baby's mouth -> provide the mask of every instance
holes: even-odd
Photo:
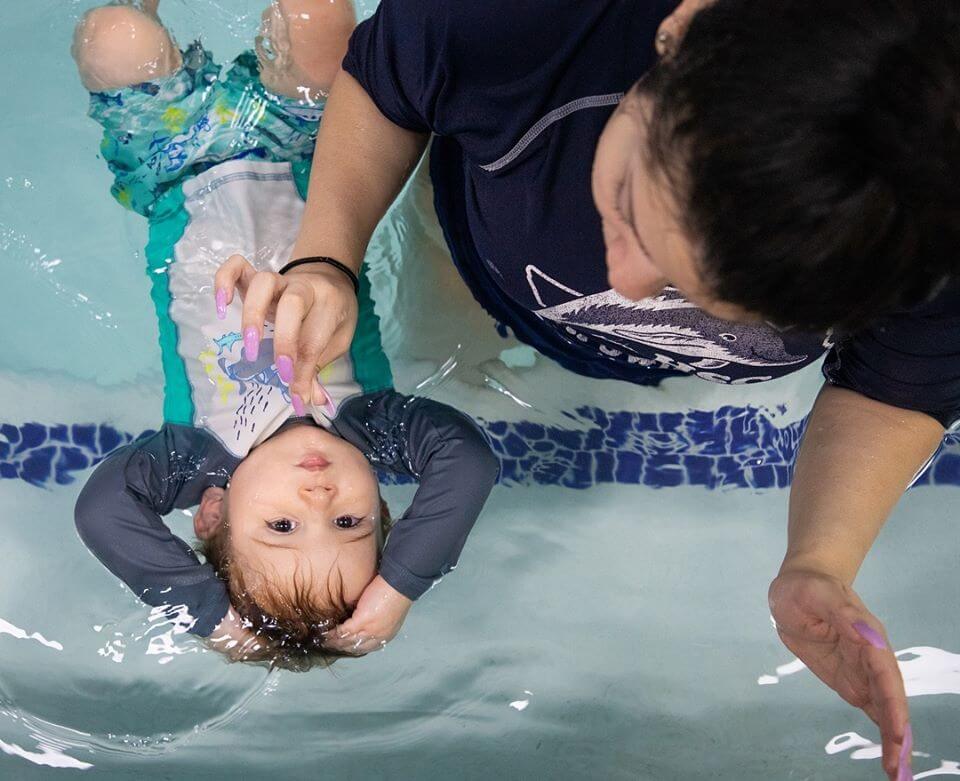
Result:
[[[331,465],[329,461],[317,454],[310,454],[297,465],[300,467],[309,471],[319,471]]]

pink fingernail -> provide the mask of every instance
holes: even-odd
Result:
[[[282,355],[277,358],[276,363],[278,374],[282,382],[289,385],[293,378],[293,364],[292,359],[288,356]]]
[[[882,650],[887,650],[888,647],[881,634],[863,621],[858,621],[853,624],[853,628],[873,647]]]
[[[913,774],[908,762],[912,754],[913,742],[912,727],[908,721],[904,731],[904,738],[899,757],[899,767],[897,781],[913,781]]]
[[[245,329],[243,336],[244,342],[244,351],[245,359],[250,362],[256,361],[258,357],[260,340],[259,333],[256,327],[251,326]]]
[[[306,416],[306,410],[303,401],[299,395],[295,393],[291,393],[291,400],[294,411],[297,416]]]
[[[217,316],[222,321],[226,317],[227,295],[226,290],[221,288],[217,288],[215,296]]]

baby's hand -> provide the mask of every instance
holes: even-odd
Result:
[[[261,649],[257,638],[232,606],[226,615],[207,639],[208,645],[215,650],[223,653],[233,661],[247,661],[251,657],[256,657]]]
[[[412,604],[411,600],[392,588],[379,574],[365,589],[351,618],[331,631],[326,646],[339,651],[358,654],[368,653],[381,648],[396,636]]]

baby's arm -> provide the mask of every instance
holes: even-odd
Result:
[[[352,618],[341,627],[341,634],[351,634],[354,650],[357,642],[390,640],[374,631],[389,624],[391,615],[400,617],[393,630],[394,635],[409,606],[440,578],[454,568],[466,540],[496,480],[500,467],[483,434],[470,418],[448,406],[434,401],[387,392],[353,399],[342,406],[333,426],[339,434],[366,453],[375,454],[371,460],[378,466],[420,480],[412,505],[391,530],[383,555],[378,577],[368,586]],[[360,650],[371,650],[378,644],[361,646]]]
[[[155,15],[156,6],[156,1],[147,7],[148,13],[128,5],[111,5],[95,8],[86,13],[76,28],[72,50],[84,87],[92,92],[117,89],[161,78],[175,72],[181,65],[181,55],[170,35]]]
[[[144,602],[152,606],[167,606],[173,610],[183,605],[195,621],[189,631],[204,637],[211,635],[227,614],[230,606],[225,584],[216,577],[210,564],[201,564],[187,543],[174,535],[161,519],[162,514],[198,503],[199,495],[209,482],[209,472],[217,473],[225,467],[208,435],[196,429],[167,425],[159,432],[116,451],[97,467],[80,494],[75,511],[75,520],[81,539],[100,561]],[[177,453],[191,455],[180,462]]]

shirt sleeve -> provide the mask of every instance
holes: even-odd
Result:
[[[395,589],[414,601],[431,587],[435,581],[454,568],[467,538],[498,476],[499,464],[480,429],[470,418],[448,406],[428,399],[405,396],[389,391],[355,398],[343,405],[334,426],[339,434],[366,453],[376,466],[420,480],[412,505],[391,529],[381,560],[380,575]]]
[[[383,0],[372,17],[358,25],[352,35],[342,67],[359,82],[384,116],[405,129],[424,133],[436,130],[436,106],[446,83],[443,57],[447,16],[450,3],[439,0]]]
[[[933,300],[917,308],[881,319],[869,329],[839,339],[824,364],[824,374],[829,382],[890,405],[929,414],[948,429],[960,420],[960,285],[953,284]]]
[[[213,442],[200,442],[208,451],[198,459],[195,438],[211,439],[196,429],[166,426],[158,432],[118,450],[98,466],[81,492],[75,510],[75,521],[81,539],[107,569],[120,579],[146,604],[176,611],[183,605],[194,620],[191,633],[208,637],[226,614],[230,605],[225,585],[216,576],[210,564],[201,564],[189,545],[171,532],[161,519],[162,514],[196,504],[206,485],[196,477],[211,473],[209,446],[215,446]],[[177,453],[190,453],[189,463],[180,462]]]

